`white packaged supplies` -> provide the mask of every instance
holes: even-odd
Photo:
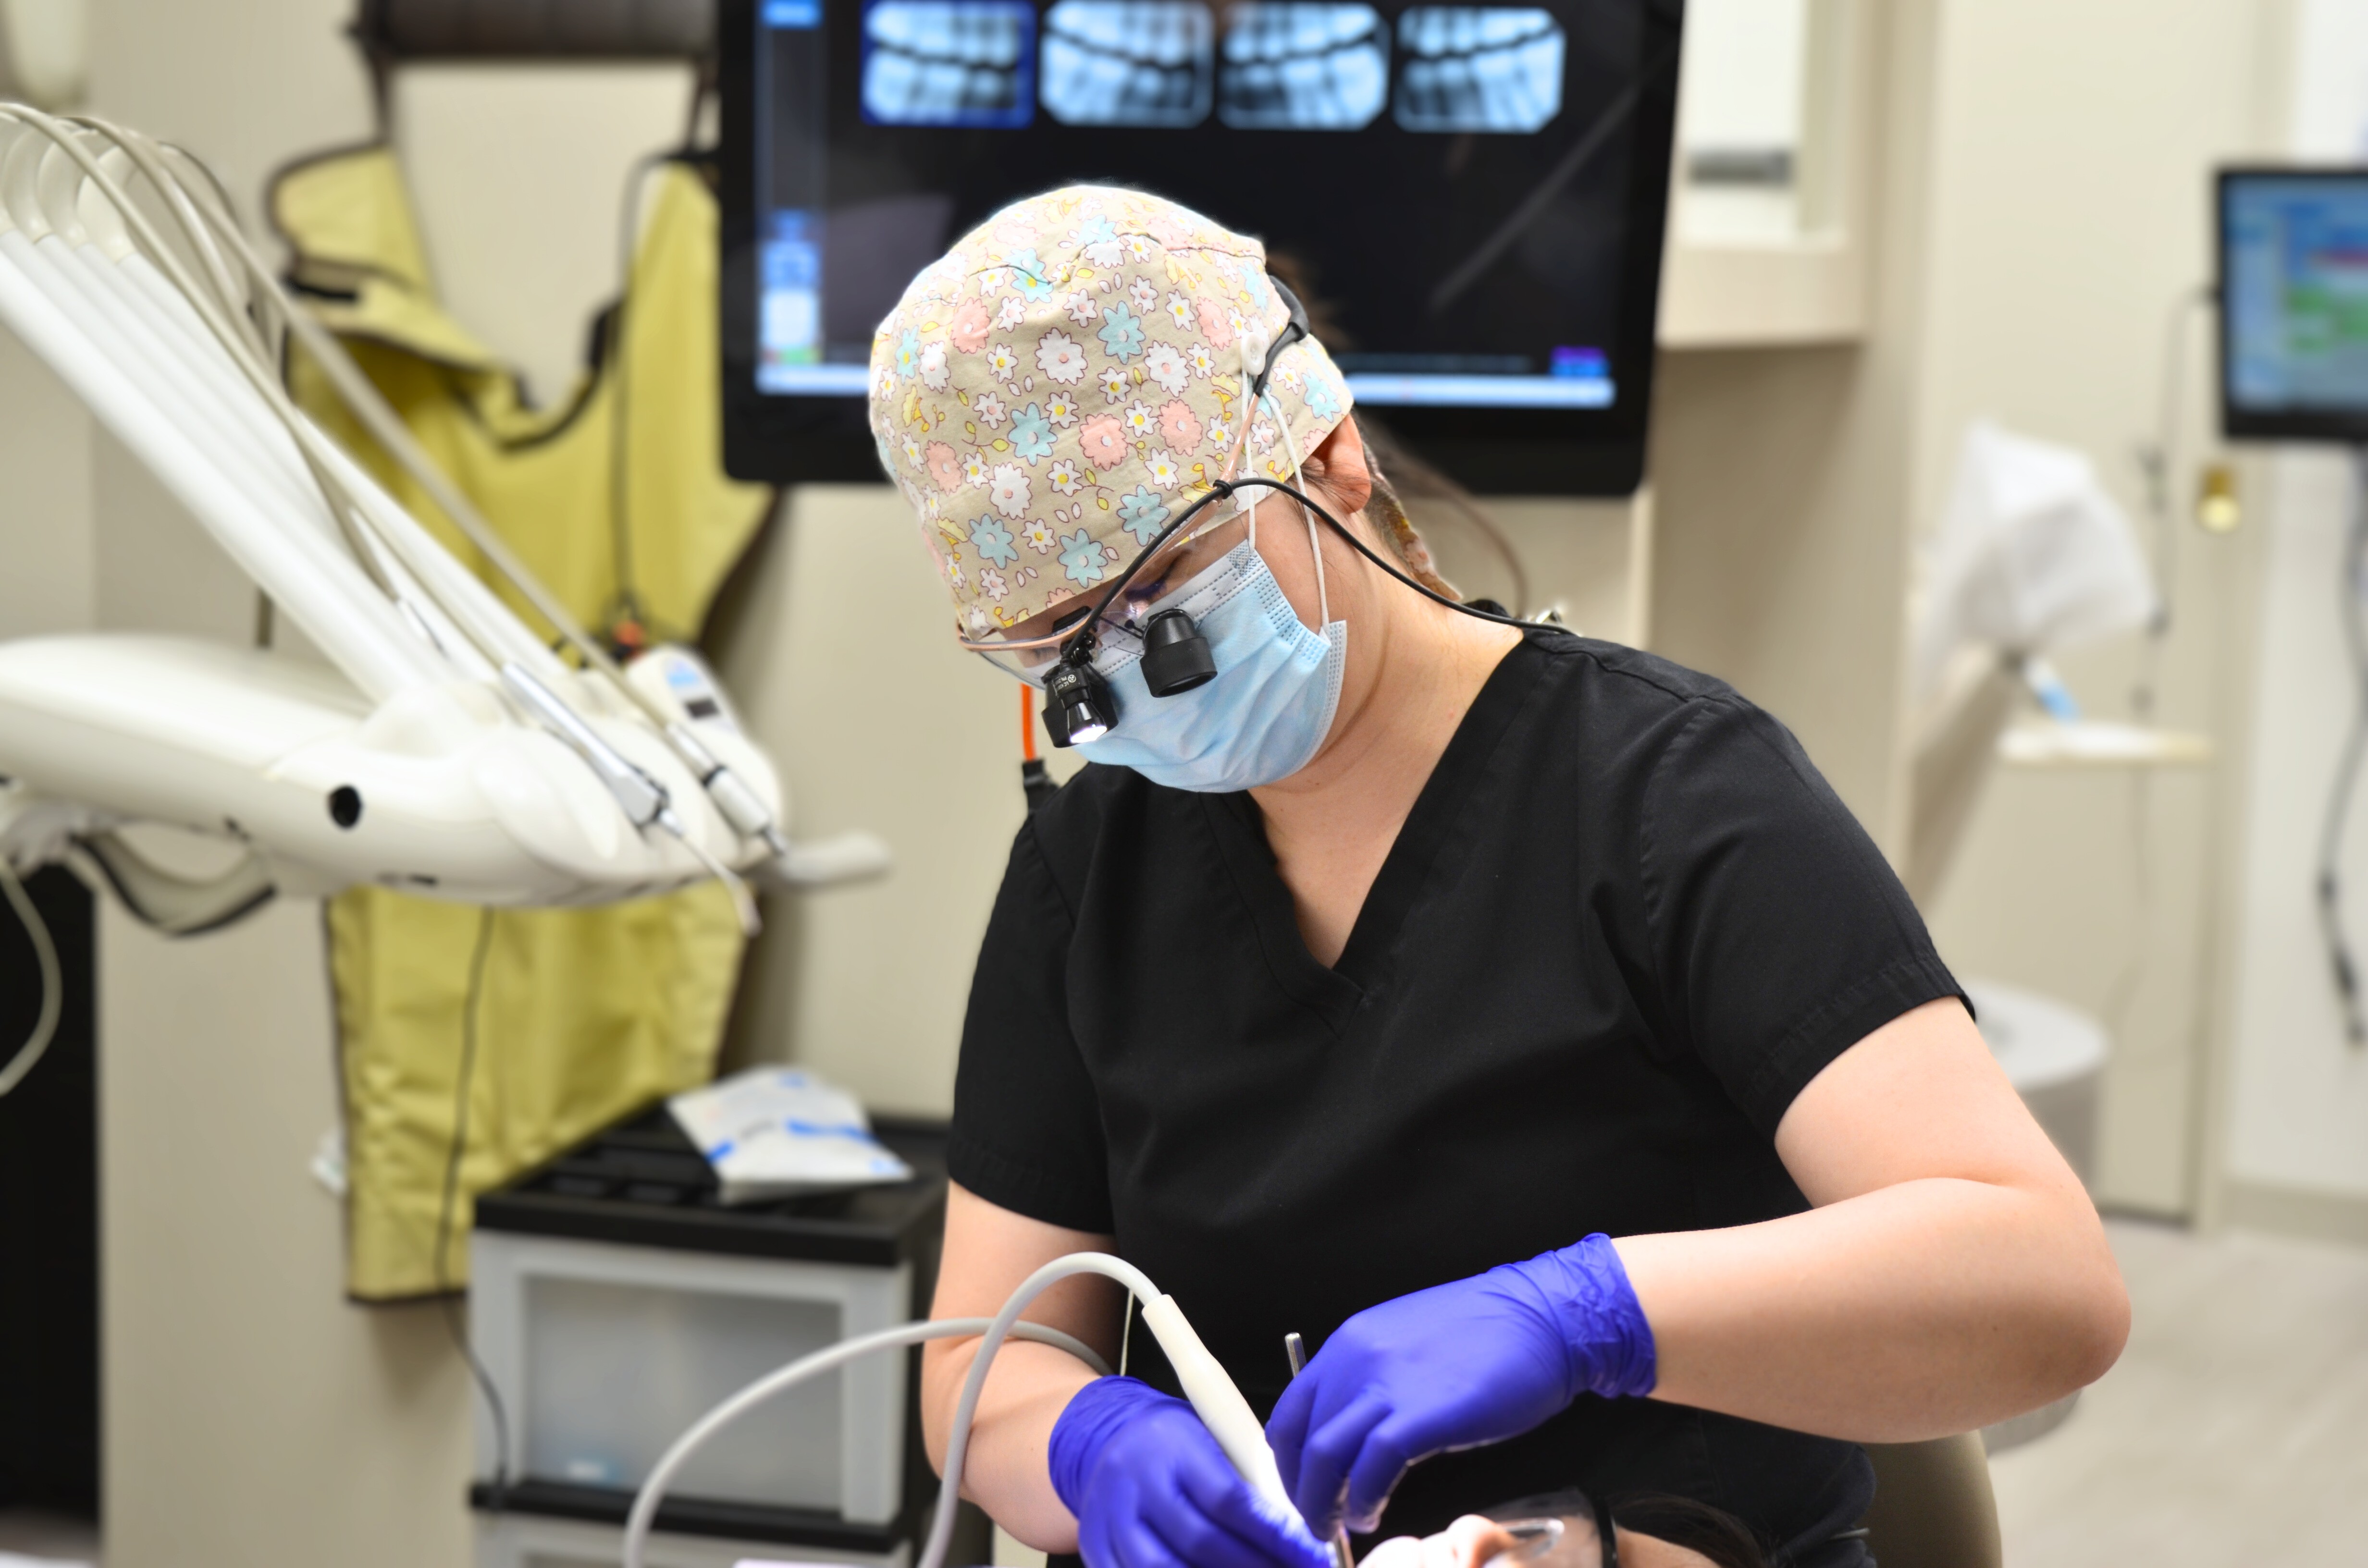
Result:
[[[878,1142],[856,1096],[801,1069],[768,1066],[749,1069],[713,1085],[675,1096],[667,1103],[674,1119],[718,1173],[723,1203],[734,1204],[907,1180],[914,1171]]]

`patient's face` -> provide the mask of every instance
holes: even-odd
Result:
[[[1442,1532],[1427,1538],[1397,1537],[1382,1541],[1363,1559],[1360,1568],[1486,1568],[1494,1562],[1500,1568],[1602,1568],[1601,1544],[1593,1517],[1563,1517],[1560,1538],[1551,1541],[1521,1540],[1495,1520],[1466,1515]],[[1708,1557],[1654,1537],[1616,1527],[1620,1568],[1713,1568]]]

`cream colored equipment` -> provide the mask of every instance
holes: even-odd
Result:
[[[1976,422],[1965,433],[1950,502],[1925,554],[1914,619],[1913,689],[1918,712],[1914,759],[1912,831],[1905,881],[1918,903],[1930,908],[2026,691],[2037,691],[2054,719],[2030,733],[2059,749],[2131,733],[2128,727],[2080,723],[2044,660],[2049,654],[2146,626],[2159,614],[2156,588],[2131,527],[2081,453]]]
[[[276,889],[313,895],[364,881],[487,905],[572,905],[621,899],[721,877],[755,919],[740,874],[764,868],[794,883],[876,869],[882,856],[867,843],[793,852],[776,773],[693,653],[662,647],[621,668],[574,623],[428,460],[335,340],[285,298],[200,167],[184,154],[118,129],[0,105],[0,322],[40,356],[173,493],[330,667],[269,653],[155,636],[74,635],[0,643],[0,860],[20,870],[82,849],[142,915],[178,931],[232,919]],[[355,411],[494,565],[537,627],[476,579],[290,401],[278,373],[291,342],[324,366]],[[148,867],[113,832],[140,821],[169,824],[245,846],[233,869],[199,886]]]

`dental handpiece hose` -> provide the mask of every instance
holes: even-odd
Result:
[[[623,1568],[643,1568],[645,1543],[666,1488],[697,1449],[724,1426],[768,1399],[861,1356],[983,1331],[978,1349],[963,1383],[949,1434],[940,1492],[929,1535],[915,1568],[944,1568],[971,1430],[991,1362],[1006,1340],[1015,1335],[1065,1348],[1102,1376],[1108,1370],[1089,1349],[1064,1335],[1018,1320],[1050,1285],[1080,1273],[1097,1273],[1116,1280],[1141,1301],[1143,1322],[1159,1342],[1189,1401],[1230,1462],[1264,1499],[1287,1514],[1296,1514],[1260,1423],[1223,1367],[1204,1346],[1172,1298],[1161,1292],[1137,1267],[1110,1255],[1081,1252],[1049,1262],[1017,1287],[995,1319],[911,1324],[842,1342],[769,1374],[719,1404],[677,1440],[644,1481],[629,1517],[623,1541]]]

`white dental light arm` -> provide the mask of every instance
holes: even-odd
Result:
[[[377,585],[403,605],[412,598],[391,569],[388,548],[430,579],[429,592],[453,625],[492,662],[540,657],[553,674],[561,668],[469,574],[461,571],[363,472],[294,407],[266,358],[268,345],[246,326],[246,305],[267,301],[290,324],[310,323],[286,301],[237,229],[182,190],[144,140],[97,121],[82,122],[114,144],[107,155],[95,157],[70,130],[22,111],[14,116],[42,134],[55,150],[33,161],[51,200],[35,208],[71,204],[77,221],[87,217],[93,240],[115,255],[136,283],[150,267],[161,269],[148,290],[166,319],[166,339],[176,313],[183,319],[177,349],[186,360],[203,336],[215,342],[266,406],[230,395],[225,401],[252,425],[268,412],[261,437],[292,451],[325,495],[333,517],[352,545],[356,560]],[[118,154],[146,175],[213,276],[211,289],[192,276],[105,165]],[[485,528],[500,563],[540,608],[555,605]],[[236,290],[216,239],[227,241],[251,279],[253,293]],[[105,200],[85,202],[61,177],[77,171]],[[410,449],[444,492],[452,490],[413,443]],[[231,391],[218,371],[202,391],[222,398]],[[208,419],[213,406],[200,397],[197,416]],[[314,328],[318,337],[342,357],[333,338]],[[379,413],[394,419],[370,388]],[[95,329],[101,335],[116,329],[103,320]],[[207,358],[194,355],[202,377]]]
[[[929,1535],[915,1568],[942,1568],[960,1500],[960,1483],[977,1404],[993,1361],[1006,1339],[1013,1336],[1065,1349],[1103,1377],[1110,1370],[1094,1351],[1064,1333],[1018,1320],[1045,1288],[1079,1273],[1099,1273],[1122,1284],[1143,1305],[1143,1322],[1157,1339],[1194,1408],[1234,1465],[1258,1492],[1290,1517],[1297,1515],[1258,1421],[1222,1366],[1207,1350],[1175,1302],[1133,1265],[1109,1254],[1079,1253],[1054,1259],[1022,1281],[993,1320],[971,1318],[909,1324],[842,1342],[788,1365],[738,1392],[694,1424],[664,1454],[638,1492],[624,1530],[622,1568],[643,1568],[646,1540],[667,1486],[694,1452],[724,1426],[771,1397],[862,1356],[943,1338],[981,1335],[981,1341],[962,1390],[949,1435],[942,1483]]]
[[[0,643],[0,857],[26,867],[60,854],[60,822],[85,843],[129,821],[154,820],[245,841],[267,878],[316,893],[367,881],[487,904],[574,904],[639,896],[712,875],[730,885],[746,923],[755,910],[736,873],[760,866],[803,886],[877,868],[881,856],[848,857],[846,869],[805,868],[785,835],[780,782],[693,654],[664,647],[621,669],[536,580],[426,454],[334,336],[288,300],[195,159],[119,128],[0,104],[0,322],[31,347],[157,475],[351,687],[287,659],[158,638],[84,635]],[[407,470],[586,667],[573,669],[295,404],[278,377],[286,335],[303,345],[382,447]]]
[[[279,382],[269,346],[251,324],[250,309],[268,303],[279,314],[289,310],[257,260],[249,270],[252,291],[238,290],[216,243],[217,234],[245,244],[234,225],[211,226],[206,215],[139,138],[91,121],[91,133],[114,142],[108,154],[94,156],[71,131],[50,137],[55,148],[39,162],[46,209],[71,215],[68,222],[136,278],[145,265],[160,269],[167,289],[155,291],[167,318],[182,317],[181,348],[200,366],[226,355],[239,375],[213,380],[217,396],[232,392],[225,381],[245,381],[262,403],[229,396],[230,405],[277,427],[282,455],[290,449],[328,506],[331,517],[370,580],[415,624],[427,619],[422,598],[436,602],[450,622],[444,637],[430,637],[441,648],[455,629],[489,662],[502,662],[513,620],[483,596],[454,595],[451,576],[437,567],[457,567],[296,406]],[[107,166],[116,153],[146,175],[212,279],[193,276]],[[390,553],[427,582],[403,582]],[[203,352],[205,338],[219,346],[221,357]],[[255,261],[251,249],[239,249],[243,261]],[[90,182],[78,189],[77,172]]]
[[[256,289],[279,307],[279,318],[328,376],[340,396],[373,436],[566,643],[665,733],[674,749],[739,834],[766,843],[778,857],[789,854],[789,845],[763,800],[703,745],[693,733],[672,719],[627,681],[604,647],[578,625],[429,457],[336,337],[309,314],[280,301],[268,269],[241,230],[219,209],[202,208],[178,188],[163,165],[164,148],[135,134],[94,119],[83,121],[108,137],[157,185],[170,188],[195,244],[202,242],[209,257],[218,256],[215,240],[229,248]],[[233,286],[225,270],[218,269],[218,282],[227,292]]]
[[[212,432],[199,419],[178,420],[176,389],[155,367],[162,357],[128,334],[129,311],[111,321],[71,278],[65,244],[48,225],[23,170],[40,155],[28,135],[19,132],[0,155],[0,315],[201,519],[243,569],[267,588],[365,692],[379,699],[441,676],[438,662],[404,630],[382,598],[368,591],[356,564],[312,527],[288,528],[273,495],[245,483],[230,449],[203,442]]]
[[[354,501],[323,466],[332,443],[299,414],[254,335],[241,324],[246,301],[221,293],[225,278],[210,284],[192,275],[74,126],[28,110],[0,111],[33,131],[49,147],[32,142],[17,148],[8,195],[20,222],[29,222],[86,240],[82,197],[87,189],[106,199],[93,212],[110,205],[131,238],[195,310],[222,351],[292,437],[358,563],[382,592],[396,593],[385,571],[381,546],[357,516]],[[219,261],[211,246],[191,239],[202,265]],[[161,189],[158,195],[178,218],[170,189]],[[35,179],[29,200],[21,184],[27,172]]]

